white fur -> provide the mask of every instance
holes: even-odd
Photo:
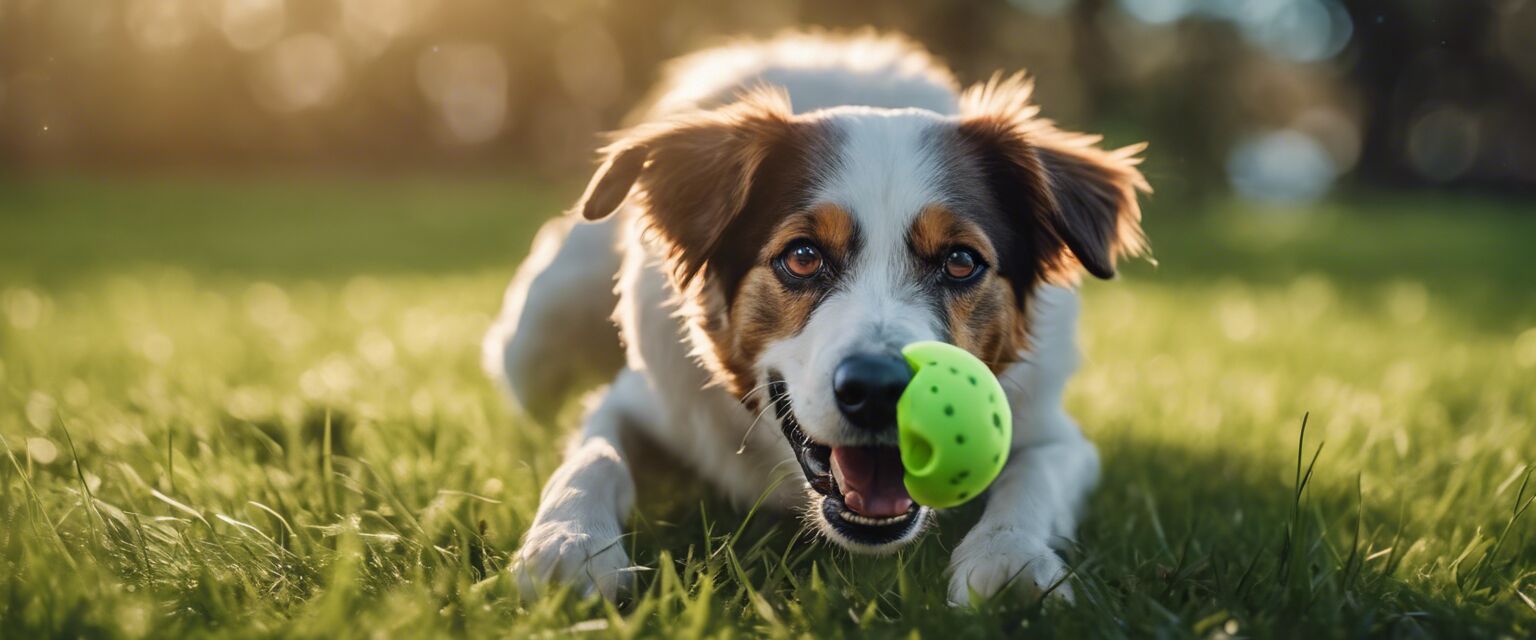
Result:
[[[859,436],[841,431],[842,421],[829,385],[834,367],[845,357],[857,352],[897,351],[906,343],[940,338],[942,323],[922,301],[908,271],[906,233],[918,213],[927,205],[944,200],[938,190],[939,160],[923,142],[923,132],[942,121],[936,113],[914,109],[894,111],[842,106],[826,112],[825,120],[845,137],[837,172],[817,196],[817,202],[830,202],[851,213],[863,235],[864,246],[857,263],[847,266],[854,280],[820,304],[802,333],[772,345],[761,358],[764,365],[782,372],[794,397],[794,407],[804,432],[819,442],[855,441]]]
[[[740,90],[765,84],[785,87],[793,97],[797,114],[846,105],[859,105],[883,108],[917,108],[948,114],[957,110],[959,86],[952,75],[912,42],[894,35],[881,36],[869,33],[848,39],[805,33],[789,33],[768,41],[746,40],[708,49],[680,58],[669,65],[650,114],[654,116],[702,107],[713,107],[733,100]]]
[[[627,359],[545,487],[537,515],[517,555],[514,570],[521,586],[531,590],[552,580],[614,596],[631,582],[620,536],[633,503],[634,483],[621,435],[641,433],[692,466],[700,476],[743,505],[771,492],[768,504],[788,512],[805,503],[802,476],[772,414],[756,416],[716,384],[691,353],[676,293],[659,265],[658,251],[639,234],[634,207],[627,204],[600,233],[554,227],[541,233],[537,252],[513,281],[501,319],[486,340],[487,363],[525,405],[545,406],[565,396],[541,383],[539,373],[557,357],[564,381],[611,373],[602,357],[616,336],[606,322],[569,321],[570,312],[587,313],[613,300],[607,287],[619,258],[616,319]],[[786,88],[797,109],[865,102],[912,109],[830,108],[817,115],[844,133],[840,164],[818,197],[853,212],[866,242],[852,281],[818,307],[801,333],[768,346],[759,364],[784,372],[802,428],[818,442],[849,443],[859,436],[844,431],[827,382],[838,359],[856,350],[890,348],[941,335],[941,322],[919,299],[906,271],[904,235],[913,217],[926,205],[940,201],[937,160],[922,134],[955,111],[955,82],[924,55],[900,41],[859,39],[844,49],[825,39],[804,35],[826,56],[798,55],[790,44],[740,45],[687,58],[673,70],[672,91],[658,100],[655,114],[719,102],[728,92],[766,80]],[[972,593],[990,597],[1015,580],[1037,593],[1063,582],[1068,570],[1056,552],[1072,535],[1079,509],[1098,478],[1098,455],[1061,406],[1065,382],[1077,365],[1075,338],[1079,299],[1073,290],[1043,286],[1032,304],[1033,351],[1003,374],[1014,417],[1014,450],[1002,475],[990,489],[984,514],[952,554],[950,601],[967,604]],[[601,238],[620,237],[617,253],[603,253]],[[1070,586],[1061,583],[1052,594],[1070,597]],[[860,47],[879,56],[861,59],[854,50]]]
[[[620,263],[618,221],[614,219],[580,225],[574,216],[562,216],[549,221],[538,231],[529,254],[507,290],[499,318],[488,331],[482,345],[482,367],[512,395],[520,409],[535,420],[550,422],[572,389],[610,379],[622,364],[622,352],[609,317],[618,297],[613,293],[614,277]],[[583,268],[564,268],[578,262]],[[582,295],[565,295],[571,291],[580,291]],[[548,268],[558,263],[562,268]]]

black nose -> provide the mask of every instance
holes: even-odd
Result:
[[[895,354],[857,354],[845,358],[836,368],[833,375],[833,388],[839,409],[855,427],[872,431],[894,428],[897,402],[912,376],[912,371],[903,358]]]

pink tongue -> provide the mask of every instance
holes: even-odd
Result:
[[[901,462],[898,449],[894,447],[834,447],[832,451],[833,464],[841,471],[842,477],[840,483],[844,504],[858,514],[870,517],[889,517],[903,515],[911,507],[912,501],[903,483],[904,471]]]

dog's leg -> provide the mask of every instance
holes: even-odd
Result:
[[[627,369],[622,370],[598,405],[587,416],[581,431],[568,447],[564,460],[548,481],[542,493],[538,511],[515,558],[512,571],[521,595],[530,597],[549,584],[571,584],[584,593],[598,592],[613,600],[632,584],[629,559],[623,548],[622,528],[634,505],[635,487],[623,442],[627,431],[635,428],[653,406],[650,389],[641,375]]]
[[[613,284],[621,261],[618,246],[619,216],[597,223],[579,223],[575,216],[563,216],[547,222],[537,234],[528,258],[523,262],[507,290],[502,311],[483,341],[483,367],[510,392],[518,407],[538,422],[549,424],[571,394],[612,379],[623,365],[623,352],[611,317],[617,300]]]
[[[1079,434],[1067,415],[1056,417],[1070,427],[1071,436],[1014,450],[1004,470],[989,490],[986,507],[981,519],[956,548],[951,558],[950,602],[959,605],[969,604],[972,594],[985,598],[993,595],[1014,583],[1036,595],[1054,587],[1050,595],[1072,600],[1072,589],[1066,582],[1067,568],[1055,550],[1071,541],[1081,507],[1098,480],[1099,460],[1096,448]]]

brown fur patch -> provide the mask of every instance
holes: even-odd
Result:
[[[740,399],[750,390],[755,380],[754,367],[763,349],[775,341],[793,336],[803,329],[826,290],[819,288],[796,290],[786,287],[775,272],[774,260],[794,241],[808,239],[823,251],[824,269],[835,270],[837,264],[846,264],[855,248],[856,230],[851,214],[835,205],[823,204],[802,213],[789,216],[776,227],[758,253],[756,262],[741,283],[729,311],[728,331],[714,337],[715,353],[725,375],[727,388]]]
[[[1022,319],[1022,307],[1016,303],[1012,285],[997,269],[990,269],[981,280],[963,290],[941,293],[941,302],[951,342],[977,355],[995,371],[1000,372],[1017,359],[1019,351],[1025,347],[1026,332]],[[979,221],[958,214],[944,206],[931,205],[919,214],[909,230],[908,241],[920,264],[941,265],[951,249],[963,246],[976,251],[987,265],[998,265],[998,248]]]
[[[950,249],[961,246],[977,250],[986,263],[995,264],[998,257],[995,245],[981,226],[973,220],[963,217],[943,205],[929,205],[917,216],[909,230],[908,239],[913,251],[921,258],[929,260],[942,260]]]

